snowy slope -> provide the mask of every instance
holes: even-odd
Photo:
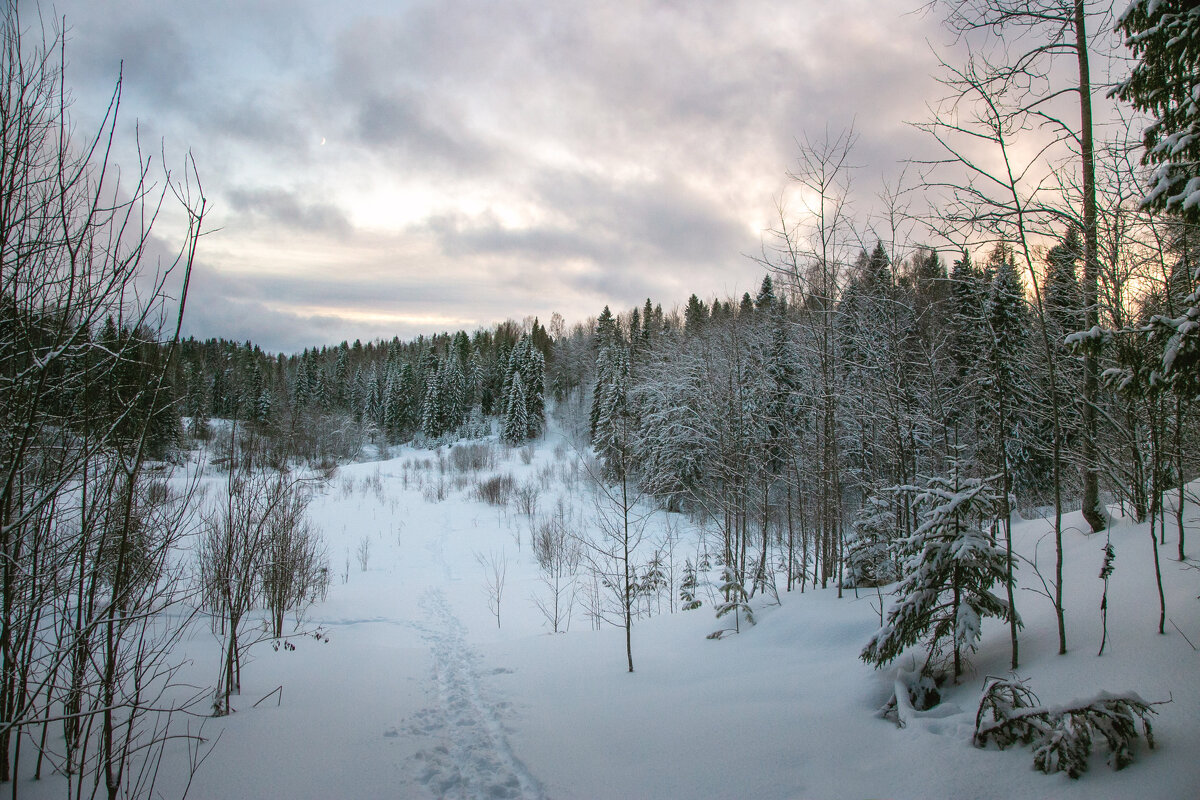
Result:
[[[1021,591],[1017,605],[1025,620],[1020,673],[1047,704],[1104,691],[1134,690],[1149,701],[1173,699],[1154,720],[1158,750],[1140,749],[1132,767],[1115,773],[1097,757],[1082,780],[1034,772],[1029,749],[977,750],[969,742],[983,676],[1006,674],[1009,656],[1007,629],[993,619],[985,622],[983,643],[961,684],[947,692],[943,704],[901,729],[873,714],[891,693],[892,670],[873,671],[857,655],[879,622],[876,594],[826,590],[786,594],[781,605],[759,608],[759,625],[716,642],[704,637],[718,627],[707,594],[702,609],[636,620],[632,636],[636,673],[625,672],[623,633],[615,627],[594,631],[578,609],[568,633],[551,635],[530,597],[538,588],[525,516],[471,499],[472,477],[440,472],[434,454],[406,449],[389,461],[344,466],[310,509],[329,542],[335,576],[327,601],[311,610],[303,626],[321,635],[292,637],[296,650],[259,645],[244,673],[237,714],[206,722],[205,736],[221,738],[189,789],[191,798],[275,797],[756,798],[888,797],[893,798],[1183,798],[1200,796],[1200,655],[1169,625],[1165,637],[1156,633],[1158,610],[1148,527],[1118,520],[1110,533],[1118,556],[1111,581],[1108,650],[1098,658],[1101,536],[1084,536],[1078,515],[1068,517],[1066,590],[1070,654],[1059,657],[1050,601],[1033,591]],[[582,483],[566,489],[573,454],[551,442],[542,444],[528,465],[513,451],[503,451],[493,473],[512,473],[518,484],[540,479],[539,509],[564,493],[582,514],[592,514]],[[1200,573],[1174,562],[1171,532],[1162,553],[1169,617],[1200,645]],[[486,602],[485,574],[475,554],[504,552],[509,562],[499,630]],[[201,629],[186,643],[197,681],[212,682],[217,672],[217,642]],[[1052,571],[1053,550],[1043,521],[1017,527],[1016,547]],[[158,786],[168,798],[180,789],[181,771],[174,762]],[[367,570],[361,572],[354,553],[366,537],[370,550]],[[1031,569],[1023,568],[1022,585],[1041,588]],[[676,514],[673,524],[688,537],[696,530]],[[1200,549],[1200,524],[1192,523],[1192,550]],[[679,562],[693,544],[680,544]]]

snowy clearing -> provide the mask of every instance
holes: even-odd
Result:
[[[206,720],[204,735],[217,744],[190,787],[190,798],[464,797],[468,798],[734,797],[1173,798],[1196,796],[1200,773],[1197,750],[1200,656],[1172,626],[1159,636],[1149,528],[1117,519],[1110,532],[1117,556],[1109,590],[1109,643],[1099,658],[1102,535],[1084,536],[1081,519],[1068,518],[1066,590],[1070,654],[1059,658],[1051,603],[1034,591],[1020,592],[1022,675],[1047,706],[1105,691],[1134,691],[1157,705],[1154,752],[1141,743],[1132,766],[1115,773],[1098,754],[1081,780],[1034,772],[1028,747],[978,750],[970,742],[984,676],[1006,674],[1009,655],[1006,626],[986,620],[982,642],[959,686],[943,688],[943,703],[926,712],[913,711],[904,730],[875,715],[891,694],[896,667],[874,671],[857,654],[880,623],[875,590],[783,592],[781,604],[754,599],[758,624],[714,642],[705,636],[726,624],[713,618],[714,574],[700,589],[701,609],[668,613],[670,601],[660,597],[633,625],[634,674],[626,673],[623,630],[605,624],[594,630],[577,596],[568,633],[553,635],[532,599],[543,587],[529,543],[529,518],[515,508],[489,506],[471,496],[479,476],[440,471],[436,453],[405,448],[390,460],[344,466],[314,500],[309,512],[327,538],[334,576],[327,600],[313,607],[284,648],[261,642],[251,653],[234,715]],[[560,495],[574,508],[577,525],[591,525],[595,513],[570,451],[543,441],[528,460],[498,445],[495,474],[512,474],[515,485],[537,486],[537,509],[546,511]],[[1200,573],[1165,557],[1168,618],[1193,642],[1200,643]],[[698,529],[683,516],[654,513],[646,539],[661,537],[669,518],[679,564],[699,551]],[[219,645],[202,624],[185,645],[198,683],[216,675]],[[1053,558],[1046,523],[1032,520],[1015,528],[1017,549],[1045,565]],[[508,560],[498,629],[478,553]],[[168,758],[158,791],[169,797],[182,788],[182,763]],[[57,778],[21,790],[54,795]],[[1022,588],[1041,587],[1027,565],[1020,572]],[[366,570],[357,559],[363,540],[368,541]]]

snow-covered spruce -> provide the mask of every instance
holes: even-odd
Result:
[[[991,592],[991,587],[1006,578],[1005,552],[983,526],[995,518],[999,500],[992,488],[995,479],[961,478],[955,465],[948,477],[931,477],[923,487],[908,486],[894,487],[895,492],[913,495],[913,504],[923,521],[912,535],[898,541],[905,554],[904,577],[893,593],[900,599],[888,612],[885,623],[864,648],[859,657],[878,668],[891,662],[906,648],[923,641],[928,651],[923,673],[931,671],[947,639],[951,642],[954,678],[962,675],[962,650],[974,648],[980,636],[982,617],[990,616],[1008,620],[1011,612],[1008,603]]]

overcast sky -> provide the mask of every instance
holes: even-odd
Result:
[[[190,298],[186,333],[253,340],[268,349],[290,351],[307,345],[451,330],[560,311],[570,323],[596,314],[607,303],[620,310],[651,297],[670,309],[695,291],[704,297],[755,289],[763,272],[753,261],[795,161],[798,139],[857,127],[856,182],[866,196],[926,141],[904,123],[925,118],[925,99],[937,94],[932,51],[949,39],[936,18],[912,13],[916,0],[719,0],[547,2],[543,0],[430,0],[422,2],[57,0],[52,7],[69,25],[67,80],[76,97],[74,115],[83,127],[94,121],[124,60],[122,116],[127,133],[135,121],[151,151],[164,142],[169,161],[193,151],[212,210]]]

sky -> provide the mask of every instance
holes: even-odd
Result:
[[[951,37],[915,0],[775,0],[597,0],[574,2],[451,0],[335,3],[279,0],[215,2],[59,0],[46,8],[68,26],[66,81],[74,96],[73,118],[83,130],[95,125],[123,68],[120,133],[129,148],[135,125],[144,147],[177,168],[190,150],[201,176],[209,210],[189,298],[184,334],[251,340],[269,350],[291,352],[306,346],[466,329],[560,312],[569,323],[652,299],[670,310],[695,292],[705,297],[753,291],[761,280],[764,234],[796,188],[788,178],[801,142],[856,129],[855,188],[868,202],[905,159],[928,148],[927,138],[906,123],[927,117],[926,99],[937,94],[935,55]],[[165,225],[157,233],[168,243],[179,235]]]

